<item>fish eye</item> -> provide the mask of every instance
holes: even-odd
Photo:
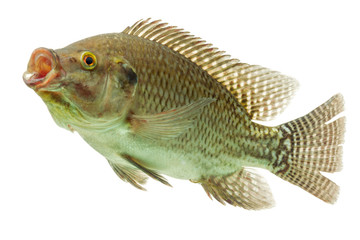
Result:
[[[83,54],[81,56],[81,61],[82,67],[86,70],[91,70],[95,68],[97,64],[97,60],[95,55],[93,53],[86,51],[87,52],[83,52]]]

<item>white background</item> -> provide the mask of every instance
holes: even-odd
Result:
[[[359,26],[360,20],[357,1],[155,1],[7,1],[2,3],[0,11],[1,32],[0,85],[0,239],[199,239],[359,239],[359,188],[360,159],[358,146],[359,138],[359,79],[360,50]],[[161,19],[171,24],[179,26],[204,39],[242,61],[265,66],[297,78],[301,85],[296,97],[276,124],[304,115],[339,91],[345,96],[347,123],[346,143],[344,149],[344,167],[343,172],[327,175],[341,186],[341,192],[338,202],[334,205],[326,204],[304,191],[264,171],[273,192],[277,205],[272,209],[260,211],[248,211],[230,206],[224,206],[208,199],[201,186],[186,181],[169,178],[172,188],[150,180],[147,186],[148,192],[142,192],[119,180],[103,157],[92,149],[78,136],[56,126],[41,99],[23,83],[22,77],[32,50],[38,47],[59,48],[86,37],[106,32],[119,32],[139,19],[149,17]]]

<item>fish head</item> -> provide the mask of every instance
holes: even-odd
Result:
[[[27,70],[23,75],[24,82],[38,94],[46,104],[55,121],[62,127],[72,130],[71,125],[80,126],[90,126],[94,123],[99,124],[99,120],[104,123],[124,118],[134,96],[137,84],[137,76],[134,69],[126,59],[124,59],[119,51],[110,51],[107,44],[98,40],[90,38],[70,45],[64,48],[55,50],[44,48],[35,49],[31,55],[28,65]]]

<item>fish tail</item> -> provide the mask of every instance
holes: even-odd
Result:
[[[337,94],[311,112],[304,116],[279,126],[280,142],[277,154],[277,159],[272,162],[271,170],[274,174],[291,183],[302,188],[320,199],[328,203],[334,203],[337,199],[340,187],[319,172],[337,172],[341,170],[342,166],[342,145],[344,141],[345,123],[345,117],[335,118],[340,112],[344,111],[344,101],[341,94]]]

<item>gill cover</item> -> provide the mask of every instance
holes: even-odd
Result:
[[[138,82],[138,78],[134,68],[132,67],[128,61],[123,58],[119,57],[118,57],[114,59],[114,63],[110,68],[110,76],[114,82],[117,88],[121,89],[124,91],[125,95],[126,96],[131,98],[135,93],[136,87]]]
[[[101,101],[98,109],[101,111],[101,115],[98,115],[106,119],[113,119],[117,118],[122,119],[126,116],[132,102],[136,90],[138,79],[135,70],[124,58],[116,58],[110,59],[107,71],[108,72],[102,93],[102,95],[97,98]]]

